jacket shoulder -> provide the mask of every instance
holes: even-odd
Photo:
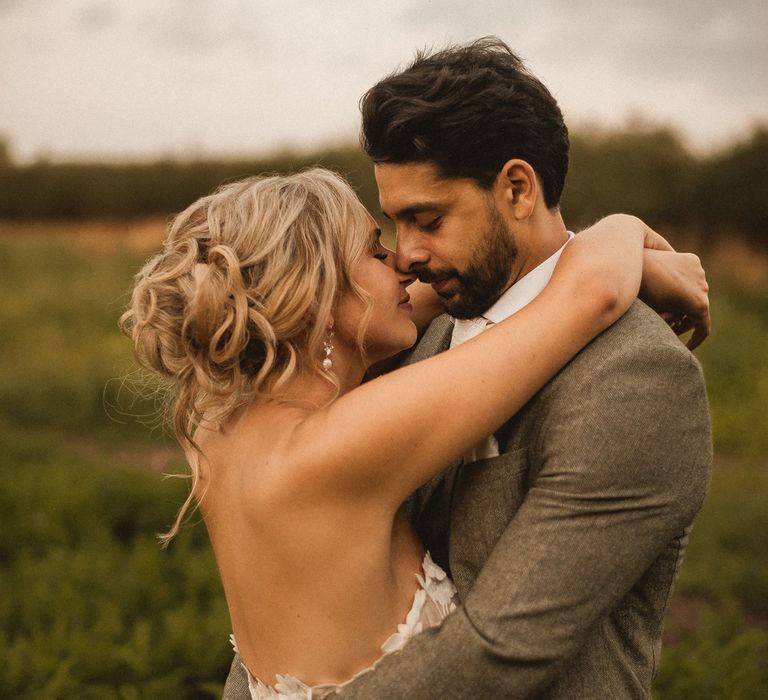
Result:
[[[670,425],[677,425],[682,421],[695,422],[698,435],[708,435],[710,418],[702,369],[695,357],[657,314],[639,300],[620,319],[583,349],[515,416],[499,431],[507,450],[540,442],[547,426],[586,421],[590,430],[599,430],[601,421],[608,424],[651,421],[655,424],[662,418]]]
[[[662,319],[643,302],[636,300],[624,315],[583,349],[552,382],[588,381],[605,372],[609,373],[616,370],[618,366],[632,365],[634,370],[642,374],[645,368],[651,380],[662,368],[663,374],[684,372],[690,379],[703,383],[703,373],[697,360]]]

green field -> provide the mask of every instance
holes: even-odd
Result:
[[[105,239],[103,246],[0,224],[0,514],[0,698],[213,698],[219,694],[230,660],[228,616],[204,529],[198,522],[185,529],[168,550],[161,550],[154,535],[169,525],[186,488],[184,482],[162,479],[161,472],[183,469],[183,463],[153,416],[163,396],[137,401],[132,388],[145,383],[133,370],[128,344],[115,329],[131,278],[147,254]],[[668,620],[666,640],[656,698],[768,698],[768,284],[765,280],[737,286],[735,282],[715,281],[712,292],[715,333],[697,352],[705,368],[711,400],[717,456],[712,490],[695,527]],[[104,237],[118,235],[105,226]]]

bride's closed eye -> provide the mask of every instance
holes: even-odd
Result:
[[[385,263],[387,263],[394,254],[394,252],[383,246],[377,242],[374,247],[373,252],[372,250],[373,257]]]

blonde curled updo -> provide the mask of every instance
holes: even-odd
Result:
[[[131,339],[139,364],[169,380],[173,393],[172,426],[182,446],[196,448],[193,431],[202,422],[220,424],[239,407],[258,397],[279,397],[281,387],[302,371],[322,372],[322,347],[338,291],[351,288],[370,308],[371,299],[351,278],[352,269],[370,247],[370,218],[355,194],[342,177],[318,167],[292,175],[252,177],[222,186],[212,194],[198,200],[172,220],[162,251],[147,262],[137,275],[129,307],[119,321],[121,330]],[[197,486],[198,471],[192,466],[193,490]],[[357,340],[362,346],[363,323]]]

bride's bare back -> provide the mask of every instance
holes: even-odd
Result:
[[[402,510],[357,508],[355,502],[319,493],[302,477],[302,466],[291,448],[291,437],[308,410],[272,403],[250,407],[234,418],[221,433],[205,431],[199,442],[210,466],[202,466],[206,491],[200,505],[219,566],[239,651],[253,676],[272,682],[276,674],[288,672],[310,684],[342,682],[381,656],[381,645],[405,617],[412,604],[423,557],[422,548]]]

